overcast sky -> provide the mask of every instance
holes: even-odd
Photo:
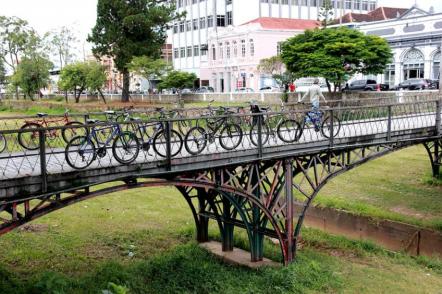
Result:
[[[83,43],[95,23],[96,15],[96,6],[97,0],[0,0],[0,15],[11,16],[17,16],[28,21],[32,27],[33,27],[41,34],[61,26],[69,26],[74,28]],[[417,2],[419,7],[428,10],[430,6],[434,6],[437,11],[442,12],[442,0],[378,0],[379,5],[384,6],[409,8]],[[90,48],[87,44],[85,48]],[[240,0],[243,1],[250,1],[248,0]]]

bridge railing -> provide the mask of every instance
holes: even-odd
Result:
[[[42,190],[47,189],[47,177],[65,173],[69,173],[84,169],[106,169],[118,166],[137,165],[141,168],[159,168],[170,169],[185,162],[205,164],[210,165],[212,161],[224,159],[226,163],[239,161],[243,158],[266,158],[283,154],[294,154],[327,148],[343,148],[349,145],[378,143],[440,136],[441,122],[441,99],[418,102],[362,106],[322,108],[320,113],[312,112],[307,104],[300,109],[281,112],[239,113],[206,113],[189,117],[180,117],[159,119],[148,116],[121,122],[116,121],[102,122],[89,121],[85,124],[74,124],[63,126],[50,126],[34,125],[27,128],[17,127],[21,122],[0,130],[0,180],[35,176],[42,185]]]

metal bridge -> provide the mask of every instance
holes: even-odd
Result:
[[[214,220],[219,228],[224,252],[233,250],[234,227],[246,229],[250,244],[252,261],[262,261],[264,235],[279,240],[284,265],[294,260],[305,214],[320,189],[332,178],[368,161],[411,145],[424,144],[428,152],[434,176],[439,176],[442,156],[441,113],[442,97],[434,94],[428,95],[419,94],[393,99],[374,99],[333,101],[324,110],[317,129],[306,118],[306,109],[295,106],[281,110],[252,113],[248,111],[230,112],[224,109],[221,114],[207,113],[206,109],[181,110],[173,117],[163,116],[156,111],[142,111],[136,114],[140,119],[111,120],[101,123],[90,118],[103,118],[110,113],[93,113],[67,116],[27,117],[4,117],[0,119],[0,216],[0,235],[48,213],[86,199],[128,189],[159,186],[175,186],[187,201],[194,217],[198,242],[208,242],[208,220]],[[95,147],[91,161],[81,167],[67,163],[71,151],[66,151],[71,134],[91,136],[91,130],[95,128],[98,134],[109,136],[105,129],[140,130],[140,126],[145,133],[138,136],[136,152],[130,163],[115,159],[118,152],[127,152],[122,145],[100,143],[100,139],[90,140]],[[196,137],[188,134],[197,127],[203,133],[203,143],[194,151],[188,144],[196,142]],[[228,132],[214,130],[217,123],[220,129],[228,125],[240,126]],[[37,124],[29,128],[20,128],[24,123]],[[86,125],[70,123],[72,120],[90,123]],[[155,142],[152,137],[159,132],[163,132]],[[100,184],[111,182],[115,184],[104,188]],[[84,162],[78,155],[73,161]]]

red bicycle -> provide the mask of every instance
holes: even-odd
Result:
[[[64,115],[59,118],[47,118],[48,114],[44,113],[37,113],[38,119],[32,120],[26,120],[24,125],[20,129],[21,131],[18,136],[18,141],[20,145],[24,148],[28,150],[35,150],[39,148],[39,134],[38,129],[61,125],[74,127],[72,128],[64,128],[61,132],[63,140],[67,143],[75,136],[83,135],[87,135],[88,130],[83,123],[76,121],[71,121],[69,117],[69,111],[65,111]],[[59,135],[59,130],[47,130],[45,133],[45,138],[51,140],[55,140]]]

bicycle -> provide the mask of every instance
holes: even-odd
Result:
[[[134,133],[141,142],[141,147],[143,150],[148,152],[152,145],[155,153],[162,157],[167,157],[166,150],[167,139],[166,134],[166,130],[164,122],[143,122],[141,118],[137,117],[132,117],[129,111],[125,111],[123,114],[123,122],[132,122],[127,125],[131,132]],[[171,156],[174,157],[180,153],[183,145],[183,139],[179,132],[178,132],[171,127],[170,134]],[[167,113],[163,107],[154,109],[160,114],[158,119],[163,120],[168,117]]]
[[[105,142],[99,143],[99,134],[98,134],[100,126],[92,126],[90,132],[85,136],[77,136],[71,139],[65,149],[65,159],[72,168],[77,169],[83,169],[87,167],[99,157],[102,158],[106,156],[107,152],[107,148],[112,140],[112,154],[117,161],[122,164],[131,164],[138,156],[140,148],[140,144],[137,137],[131,132],[127,131],[123,131],[118,123],[114,122],[111,125],[112,133],[106,138]],[[96,124],[101,122],[95,119],[86,120],[88,124]],[[72,154],[75,157],[71,157]]]
[[[204,150],[208,143],[213,143],[218,138],[221,147],[226,150],[234,150],[239,146],[242,140],[243,134],[241,127],[236,122],[229,122],[229,119],[226,115],[235,113],[224,107],[219,107],[218,110],[222,113],[222,117],[210,118],[218,114],[212,107],[210,101],[208,108],[208,113],[205,121],[207,124],[206,129],[198,125],[190,129],[185,136],[185,149],[192,155],[198,155]]]
[[[39,136],[38,129],[41,128],[47,128],[47,127],[59,125],[59,123],[64,123],[63,125],[67,127],[71,126],[72,127],[76,126],[76,128],[63,128],[61,132],[63,140],[67,143],[74,137],[80,135],[87,135],[88,131],[86,127],[82,128],[85,125],[83,123],[76,121],[71,121],[69,118],[69,112],[67,109],[64,114],[61,118],[57,118],[51,119],[45,118],[49,115],[45,113],[37,113],[38,119],[34,120],[26,120],[24,125],[20,129],[18,137],[18,141],[21,146],[25,149],[30,150],[35,150],[39,148]],[[55,140],[58,136],[60,132],[56,129],[45,131],[45,138],[51,140]]]
[[[289,133],[289,130],[293,130],[291,135],[289,139],[280,137],[281,140],[288,143],[291,143],[299,140],[308,124],[313,124],[316,132],[320,132],[325,138],[330,138],[330,136],[332,125],[332,120],[330,114],[324,114],[324,112],[320,110],[316,111],[310,110],[305,113],[301,123],[300,123],[293,119],[289,119],[284,121],[284,123],[279,125],[277,130],[278,134],[284,131]],[[335,115],[333,115],[333,137],[337,136],[341,128],[341,122],[339,118]],[[304,102],[299,104],[305,104]]]

